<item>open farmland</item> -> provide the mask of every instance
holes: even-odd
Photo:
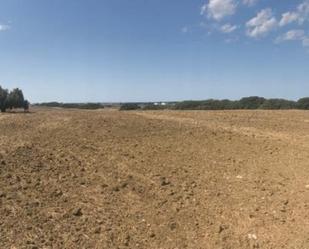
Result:
[[[98,110],[94,111],[51,109],[33,109],[32,114],[0,114],[0,248],[93,248],[198,249],[228,249],[269,248],[309,249],[309,111],[177,111],[121,112],[113,110]]]

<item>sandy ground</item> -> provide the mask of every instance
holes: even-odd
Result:
[[[122,112],[106,110],[90,111],[52,109],[34,109],[32,114],[0,114],[0,248],[100,248],[191,249],[242,249],[255,248],[309,249],[309,111],[195,111]]]

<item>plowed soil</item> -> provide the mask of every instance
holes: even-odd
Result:
[[[109,110],[91,111],[52,109],[34,109],[32,114],[0,114],[0,248],[100,248],[191,249],[246,249],[250,248],[277,249],[309,249],[309,111],[190,111],[122,112]]]

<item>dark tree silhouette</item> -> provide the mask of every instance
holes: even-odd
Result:
[[[8,90],[4,89],[0,86],[0,106],[1,112],[5,112],[6,110],[7,100],[8,94]]]
[[[1,112],[5,112],[7,108],[8,109],[18,108],[22,108],[26,111],[30,110],[29,109],[29,105],[30,105],[29,101],[25,100],[24,97],[22,90],[18,88],[16,88],[9,92],[9,91],[5,89],[0,86],[0,108]]]
[[[301,109],[305,109],[303,110],[309,109],[309,99],[307,96],[306,98],[302,98],[298,100],[297,105],[298,108]]]
[[[23,108],[24,106],[24,98],[22,90],[18,89],[20,88],[15,88],[8,94],[7,101],[7,108],[11,109],[16,108]]]

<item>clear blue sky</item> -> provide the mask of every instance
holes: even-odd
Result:
[[[0,84],[7,88],[20,87],[31,102],[52,101],[75,102],[94,101],[147,101],[222,98],[236,99],[243,96],[256,95],[268,97],[281,97],[293,99],[309,95],[309,1],[302,0],[168,0],[2,0],[0,11]]]

